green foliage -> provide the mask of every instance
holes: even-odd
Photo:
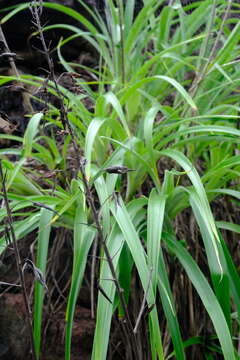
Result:
[[[148,316],[149,356],[153,359],[186,359],[185,348],[204,344],[204,338],[195,336],[183,341],[181,326],[169,273],[168,258],[179,261],[202,302],[212,322],[212,335],[218,338],[206,350],[205,358],[214,356],[216,348],[226,360],[239,359],[235,338],[239,332],[240,306],[240,284],[239,273],[225,238],[221,234],[222,229],[236,233],[240,232],[239,225],[222,219],[216,221],[212,202],[224,195],[235,206],[239,206],[239,176],[240,172],[239,139],[239,63],[237,59],[239,51],[240,25],[229,15],[227,22],[222,23],[222,14],[226,9],[226,1],[199,1],[183,8],[179,0],[168,6],[157,0],[144,1],[144,7],[134,19],[135,0],[106,1],[106,21],[79,0],[92,17],[92,22],[75,11],[59,4],[43,3],[45,7],[56,10],[78,21],[85,29],[63,24],[46,26],[44,31],[56,28],[68,29],[74,34],[58,43],[59,59],[66,71],[76,72],[80,64],[67,63],[60,50],[74,38],[84,38],[98,51],[99,61],[96,69],[87,69],[96,81],[88,82],[83,79],[76,80],[85,95],[77,95],[59,86],[64,98],[75,139],[87,161],[86,170],[87,179],[96,193],[95,201],[99,207],[99,218],[113,264],[125,293],[127,304],[131,295],[131,277],[135,268],[146,297],[146,306],[151,310]],[[60,147],[55,134],[57,129],[62,130],[59,109],[50,106],[48,112],[33,115],[22,138],[0,134],[0,139],[11,139],[19,142],[19,149],[2,149],[0,153],[7,176],[7,186],[15,220],[15,232],[19,241],[38,228],[37,265],[45,274],[47,263],[48,241],[51,227],[57,229],[63,227],[73,230],[73,266],[66,315],[66,360],[71,358],[71,337],[75,308],[85,271],[88,255],[97,232],[93,222],[91,210],[86,203],[80,172],[75,178],[68,172],[67,155],[71,148],[71,137],[67,133]],[[123,315],[115,285],[111,280],[109,265],[103,258],[100,262],[99,284],[105,295],[99,291],[97,300],[96,323],[92,358],[96,360],[107,358],[111,332],[111,324],[114,313]],[[173,223],[187,210],[193,215],[197,225],[206,268],[202,270],[190,247],[188,234],[180,235]],[[44,294],[40,284],[35,284],[34,333],[38,357],[41,343],[41,318]],[[171,345],[165,349],[161,334],[163,330],[157,308],[159,297],[171,339]],[[123,164],[134,170],[126,175],[110,174],[105,172],[106,167]],[[46,171],[56,171],[55,183],[50,177],[42,187],[38,164],[44,164]],[[40,87],[45,80],[32,76],[22,76],[21,81]],[[2,24],[30,5],[22,4],[3,17]],[[56,213],[46,209],[29,212],[29,207],[36,209],[36,202],[52,208]],[[12,81],[13,77],[0,76],[0,85]],[[43,134],[42,118],[52,135]],[[85,98],[93,104],[93,112],[88,109]],[[9,155],[14,153],[18,159],[14,162],[9,160]],[[30,169],[27,161],[31,158],[36,166]],[[4,238],[0,238],[0,252],[4,250]],[[5,210],[0,208],[0,220],[6,216]],[[49,92],[56,94],[53,88],[48,82]],[[98,91],[93,91],[92,85],[98,86]],[[231,314],[236,311],[236,320]]]

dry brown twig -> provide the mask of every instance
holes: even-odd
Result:
[[[6,225],[9,230],[9,234],[11,241],[13,245],[15,258],[20,281],[25,309],[26,313],[26,317],[28,332],[29,336],[32,355],[32,360],[37,360],[35,349],[33,334],[32,320],[30,304],[29,303],[24,274],[22,263],[19,250],[15,233],[13,225],[13,219],[11,210],[8,198],[6,186],[6,178],[3,172],[2,163],[0,158],[0,179],[2,186],[3,200],[5,204],[7,216],[6,221]]]
[[[144,313],[146,303],[151,283],[151,281],[153,269],[151,268],[149,273],[149,277],[146,291],[144,292],[144,296],[142,302],[138,317],[137,318],[136,323],[134,329],[134,333],[137,333],[140,322],[142,317]],[[154,305],[155,304],[151,305],[154,306]]]
[[[218,32],[215,40],[211,50],[207,61],[200,72],[197,74],[195,78],[189,91],[192,97],[195,97],[200,86],[203,80],[209,69],[209,67],[212,62],[213,61],[216,54],[216,51],[219,45],[220,39],[223,32],[223,30],[230,12],[232,3],[232,0],[228,0],[227,7],[222,21],[221,26]],[[212,17],[214,18],[215,16],[215,12],[214,10]]]
[[[72,143],[76,157],[77,164],[78,168],[76,172],[80,171],[81,177],[85,191],[85,194],[88,205],[91,210],[97,231],[99,244],[103,249],[111,273],[112,279],[116,287],[116,291],[119,297],[120,302],[125,314],[125,319],[123,329],[125,332],[129,347],[133,354],[130,354],[131,358],[139,358],[139,349],[133,327],[127,307],[123,291],[118,280],[117,274],[114,267],[110,252],[109,252],[101,226],[98,212],[95,206],[95,202],[91,190],[91,186],[88,181],[85,171],[86,160],[80,155],[81,153],[77,141],[70,123],[68,119],[68,115],[64,103],[64,99],[57,82],[57,79],[54,72],[54,65],[50,55],[50,51],[46,43],[44,36],[40,18],[42,13],[42,1],[35,0],[32,4],[31,10],[36,28],[39,34],[40,39],[42,43],[43,49],[49,68],[49,79],[54,83],[56,92],[59,97],[60,103],[60,118],[64,129],[70,134]]]
[[[20,75],[15,63],[15,58],[16,54],[11,52],[8,45],[7,41],[3,32],[1,24],[0,25],[0,41],[2,44],[4,48],[1,52],[1,56],[3,56],[8,59],[12,72],[12,73],[16,78],[20,80]],[[31,96],[22,86],[22,84],[19,80],[20,86],[20,87],[23,91],[22,90],[23,102],[23,106],[26,113],[30,113],[31,114],[34,112],[31,104],[30,97]]]

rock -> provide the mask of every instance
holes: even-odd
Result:
[[[71,358],[75,358],[73,354],[78,354],[77,359],[89,359],[92,349],[94,332],[95,328],[95,321],[91,317],[91,311],[86,308],[77,306],[75,312],[73,324],[72,335]],[[60,359],[64,358],[64,337],[66,325],[66,317],[65,312],[59,312],[54,320],[51,324],[48,330],[46,345],[46,350],[45,355],[48,360],[53,359],[57,354],[57,358]],[[54,353],[52,352],[54,349]]]
[[[10,123],[8,119],[5,119],[3,118],[4,114],[1,114],[1,111],[0,114],[0,133],[11,134],[12,134],[16,127],[15,127]]]
[[[27,357],[27,353],[29,353],[29,344],[25,321],[25,316],[23,307],[22,296],[21,294],[12,294],[8,293],[0,298],[0,356],[1,360],[10,360],[8,359],[20,360]]]

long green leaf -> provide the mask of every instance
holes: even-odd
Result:
[[[161,239],[163,223],[166,198],[166,194],[159,194],[154,188],[150,194],[148,203],[147,222],[147,249],[148,261],[149,269],[152,269],[152,281],[154,293],[156,292],[157,281],[158,275],[158,263],[159,255],[161,244]]]
[[[32,152],[32,148],[34,139],[37,133],[39,124],[43,116],[43,113],[38,113],[34,115],[33,116],[30,120],[26,129],[23,140],[23,156],[26,157],[26,158],[31,156]]]
[[[150,280],[150,273],[147,266],[145,254],[142,245],[135,228],[129,216],[129,214],[124,204],[119,197],[119,204],[116,209],[114,205],[111,206],[111,210],[122,232],[127,243],[135,263],[145,292],[149,289],[147,295],[147,300],[149,307],[155,304],[155,299],[153,289]],[[154,307],[150,314],[151,324],[153,336],[152,342],[153,346],[157,352],[159,359],[164,359],[161,337],[161,334],[158,319],[156,308]]]
[[[165,234],[164,240],[165,240],[169,248],[178,258],[184,268],[197,291],[212,321],[221,345],[224,357],[225,360],[236,360],[235,356],[234,349],[229,329],[222,310],[208,282],[196,263],[191,256],[178,241],[173,240],[171,237]]]
[[[42,208],[41,213],[39,224],[38,238],[37,247],[37,253],[36,266],[45,276],[46,270],[47,261],[49,238],[51,229],[50,222],[53,216],[53,212],[49,210]],[[34,339],[36,352],[38,359],[40,356],[41,332],[42,314],[43,310],[44,290],[42,284],[36,281],[35,285],[34,306]]]
[[[74,227],[74,253],[72,277],[71,286],[69,295],[68,299],[66,315],[66,331],[65,352],[65,356],[66,360],[71,360],[71,340],[73,321],[77,297],[79,293],[84,274],[88,256],[89,251],[95,236],[96,231],[91,228],[86,226],[87,219],[84,211],[83,204],[81,204],[77,207],[75,216]]]
[[[177,358],[177,359],[181,360],[185,359],[184,350],[176,314],[167,274],[161,247],[161,243],[162,231],[166,199],[167,196],[164,192],[160,194],[154,188],[150,194],[148,202],[147,233],[147,251],[149,268],[152,269],[152,281],[154,293],[156,290],[156,286],[158,285],[160,295],[172,340]],[[164,189],[168,188],[166,185]]]

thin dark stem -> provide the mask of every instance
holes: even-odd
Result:
[[[61,92],[59,88],[56,76],[55,77],[54,66],[53,61],[50,55],[50,51],[49,48],[46,43],[44,36],[43,29],[41,23],[41,17],[43,6],[42,8],[43,5],[41,0],[39,1],[35,0],[32,7],[30,8],[34,20],[33,23],[38,31],[40,39],[43,49],[43,54],[45,55],[48,66],[49,71],[49,75],[48,79],[52,81],[60,101],[60,113],[61,119],[60,119],[64,128],[65,131],[66,127],[66,124],[67,112],[64,105],[64,100]],[[75,147],[74,150],[76,151]]]
[[[22,290],[23,299],[26,312],[26,317],[28,330],[30,339],[30,343],[32,354],[32,359],[37,360],[35,349],[33,333],[32,321],[30,305],[28,299],[25,280],[23,272],[22,264],[19,250],[15,233],[13,225],[13,221],[11,209],[9,203],[6,187],[5,178],[3,172],[2,163],[0,159],[0,178],[2,183],[2,187],[3,199],[6,207],[7,217],[7,227],[8,225],[13,245],[16,262],[21,286]]]
[[[137,333],[138,328],[142,317],[144,312],[146,302],[150,287],[152,274],[153,269],[150,269],[148,283],[146,290],[144,294],[143,300],[141,306],[134,329],[134,333]]]
[[[13,287],[21,287],[21,285],[17,284],[7,283],[9,282],[4,282],[0,281],[0,285],[8,286]]]
[[[208,68],[215,56],[217,48],[218,48],[220,39],[225,25],[227,19],[229,15],[230,9],[231,11],[232,0],[228,0],[228,4],[222,22],[221,27],[218,32],[209,56],[207,61],[201,72],[196,78],[191,87],[189,91],[193,98],[196,94],[198,90],[200,85],[204,78],[208,70]]]
[[[3,44],[5,49],[4,50],[9,54],[8,59],[13,75],[17,76],[15,77],[19,79],[20,79],[19,71],[18,70],[15,63],[13,54],[10,50],[6,39],[2,29],[2,27],[0,24],[0,40]],[[25,89],[24,90],[22,93],[23,100],[23,104],[25,111],[29,113],[33,113],[33,109],[30,100],[30,96]]]
[[[76,157],[77,165],[82,177],[82,181],[84,186],[87,203],[92,212],[98,235],[98,239],[103,250],[111,272],[112,280],[115,284],[117,293],[126,318],[125,325],[129,340],[130,347],[132,340],[132,345],[131,349],[133,350],[134,356],[137,360],[139,352],[135,334],[134,335],[133,326],[129,314],[123,292],[121,287],[114,267],[112,258],[107,246],[102,229],[99,219],[99,216],[94,203],[94,198],[91,192],[91,186],[88,181],[85,171],[85,159],[81,157],[79,148],[72,128],[68,118],[67,112],[64,106],[64,101],[61,93],[59,89],[54,71],[54,67],[53,62],[50,56],[50,52],[45,41],[40,19],[42,6],[42,2],[35,1],[31,10],[34,18],[35,24],[39,33],[43,48],[44,53],[46,57],[50,73],[50,78],[53,82],[56,88],[61,104],[60,112],[61,116],[61,120],[64,128],[69,132]],[[123,73],[124,75],[125,69]]]
[[[13,56],[9,56],[8,59],[10,65],[13,73],[15,76],[19,78],[19,73],[15,63],[14,58]],[[0,39],[3,43],[6,51],[10,54],[12,54],[10,50],[4,34],[2,28],[1,24],[0,26]]]
[[[95,239],[93,247],[93,256],[91,266],[91,316],[93,320],[95,316],[94,314],[95,312],[94,305],[95,307],[94,300],[94,287],[95,275],[96,261],[96,257],[98,244],[97,239]]]
[[[126,328],[128,333],[133,340],[133,344],[135,356],[138,356],[138,348],[136,338],[134,333],[132,324],[127,307],[124,296],[123,291],[118,280],[116,272],[113,263],[112,259],[105,241],[101,225],[99,221],[98,213],[95,206],[94,201],[87,179],[85,172],[85,167],[83,161],[80,161],[80,171],[82,175],[83,184],[85,188],[86,196],[88,204],[92,211],[95,224],[97,229],[98,235],[99,240],[104,252],[106,259],[107,260],[114,284],[115,284],[117,293],[126,318]]]

